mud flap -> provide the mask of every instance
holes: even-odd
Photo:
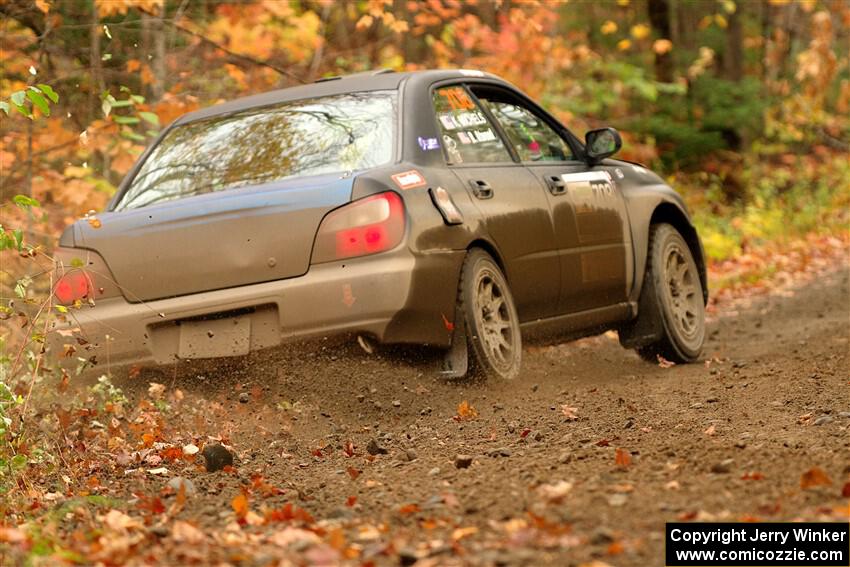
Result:
[[[452,335],[451,345],[443,359],[442,364],[441,376],[447,378],[462,378],[466,376],[469,364],[467,339],[464,316],[456,309],[455,322],[455,328]]]
[[[642,286],[640,299],[638,305],[638,317],[618,328],[619,342],[625,348],[636,348],[655,343],[663,337],[663,324],[656,289],[649,277],[648,271]]]

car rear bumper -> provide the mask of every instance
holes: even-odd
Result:
[[[450,341],[449,321],[453,319],[457,285],[464,250],[415,255],[405,248],[388,253],[358,259],[312,266],[305,276],[141,303],[129,303],[122,297],[99,300],[95,306],[72,310],[68,322],[58,324],[48,339],[53,353],[62,352],[65,344],[73,344],[83,354],[74,337],[81,336],[87,340],[85,357],[96,355],[98,363],[122,364],[135,362],[165,364],[181,359],[234,356],[292,341],[348,333],[370,334],[382,342],[428,344],[447,347]]]

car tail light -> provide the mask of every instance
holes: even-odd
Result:
[[[404,205],[399,195],[390,191],[361,199],[329,213],[322,222],[317,234],[312,263],[319,263],[374,254],[392,249],[400,243],[405,229],[405,220]]]
[[[54,294],[61,304],[66,305],[70,305],[79,300],[93,297],[93,285],[91,277],[87,272],[81,269],[77,269],[63,275],[58,281],[54,288]]]

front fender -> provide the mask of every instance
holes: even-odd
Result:
[[[673,225],[682,235],[689,247],[697,265],[703,289],[704,302],[707,302],[708,296],[707,278],[702,244],[681,196],[677,193],[658,176],[647,169],[637,165],[624,163],[619,167],[625,178],[622,187],[628,210],[634,255],[634,284],[629,297],[631,301],[639,301],[646,270],[650,228],[652,224],[663,222]]]

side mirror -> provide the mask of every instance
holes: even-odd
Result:
[[[617,130],[613,128],[607,127],[599,129],[588,131],[585,136],[585,154],[591,164],[596,163],[615,154],[622,146],[622,140]]]

